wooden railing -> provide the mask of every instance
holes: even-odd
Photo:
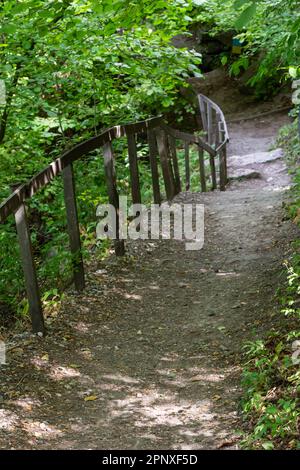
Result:
[[[228,180],[227,173],[227,144],[229,140],[229,136],[226,121],[223,113],[217,104],[202,94],[198,94],[198,98],[201,116],[202,124],[205,135],[205,140],[210,147],[214,149],[219,160],[219,182],[220,190],[224,192]],[[215,163],[215,158],[210,157],[210,162],[212,178],[212,189],[217,189],[217,183]]]
[[[162,201],[159,180],[159,165],[162,172],[166,195],[169,202],[182,190],[178,160],[176,140],[184,141],[185,147],[185,189],[190,190],[190,171],[189,150],[190,144],[196,144],[199,152],[199,173],[202,192],[207,191],[204,151],[209,154],[212,189],[217,189],[217,174],[215,166],[215,157],[220,156],[219,186],[221,190],[225,190],[226,180],[226,144],[228,140],[227,128],[222,111],[206,97],[199,95],[204,137],[175,130],[166,125],[161,117],[149,119],[141,122],[113,127],[71,149],[58,158],[27,182],[15,188],[12,193],[0,206],[0,223],[4,222],[10,215],[14,214],[25,280],[25,285],[28,299],[33,331],[44,334],[45,329],[40,295],[31,241],[29,225],[26,212],[26,201],[62,173],[63,181],[66,216],[70,247],[73,263],[74,282],[77,290],[81,291],[85,288],[83,257],[82,259],[73,167],[74,162],[85,157],[91,152],[102,147],[106,182],[109,201],[115,208],[118,215],[119,203],[119,197],[116,180],[115,165],[112,142],[121,137],[127,136],[132,203],[141,203],[141,196],[136,139],[138,134],[146,134],[149,147],[149,161],[152,178],[153,202],[160,205]],[[121,256],[125,254],[124,240],[119,239],[118,220],[117,223],[117,236],[114,242],[116,256]]]

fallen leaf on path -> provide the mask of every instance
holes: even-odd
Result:
[[[203,377],[199,376],[195,376],[190,379],[192,382],[195,382],[203,380]]]
[[[86,397],[85,396],[84,401],[88,402],[86,401],[94,401],[98,399],[98,396],[94,395],[91,395]]]
[[[167,375],[168,378],[172,379],[176,378],[176,373],[174,372],[169,372]]]
[[[220,326],[217,328],[220,332],[224,332],[226,329],[226,327],[224,326]]]
[[[216,401],[220,400],[221,398],[222,397],[218,395],[214,395],[216,396],[213,396],[213,400]]]
[[[234,439],[222,442],[217,448],[220,449],[226,447],[233,446],[231,445],[237,444],[235,443],[239,440],[238,436],[237,438],[234,438]]]
[[[94,272],[94,273],[96,276],[103,275],[107,274],[107,270],[105,269],[100,269]]]

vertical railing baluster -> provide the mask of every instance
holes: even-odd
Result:
[[[216,172],[215,163],[215,159],[214,155],[210,154],[209,160],[210,162],[211,175],[212,185],[211,189],[213,190],[217,189],[217,183]]]
[[[223,152],[224,168],[224,176],[225,186],[228,182],[227,165],[227,141],[223,148]],[[226,133],[224,128],[222,127],[221,131],[222,135],[222,140],[223,142],[226,138]],[[223,127],[223,124],[222,125]]]
[[[175,186],[172,169],[170,162],[169,155],[169,151],[167,137],[164,131],[160,129],[156,129],[156,136],[158,148],[162,170],[165,186],[167,199],[170,201],[172,200],[176,193]]]
[[[152,178],[153,196],[155,205],[156,204],[161,204],[161,198],[159,180],[159,176],[157,160],[158,153],[157,144],[154,131],[149,129],[148,133],[149,155]]]
[[[207,108],[206,106],[207,112],[207,133],[208,143],[211,147],[212,143],[212,108],[210,104],[211,103],[207,103]],[[215,158],[214,156],[210,154],[210,163],[211,173],[212,185],[211,189],[214,190],[217,188],[216,172],[215,163]]]
[[[225,171],[224,164],[225,166],[224,157],[224,149],[221,149],[219,152],[219,167],[220,189],[221,191],[225,191],[226,187],[225,178]]]
[[[204,150],[203,148],[199,146],[198,148],[199,162],[200,179],[201,185],[201,190],[202,192],[206,192],[207,191],[206,182],[205,168],[204,159]]]
[[[220,188],[221,192],[226,190],[227,178],[227,172],[226,151],[226,143],[225,145],[219,152],[219,164],[220,184]],[[217,116],[218,120],[218,144],[224,143],[225,137],[225,133],[224,129],[220,128],[222,127],[222,123],[220,115]]]
[[[169,143],[174,172],[175,184],[176,194],[180,193],[181,191],[181,182],[179,169],[177,153],[176,144],[176,140],[173,136],[169,136]]]
[[[79,291],[83,290],[85,286],[84,271],[83,259],[81,250],[81,246],[79,226],[77,208],[73,165],[70,164],[63,169],[64,196],[66,211],[67,223],[70,247],[72,258],[73,271],[75,288]]]
[[[190,187],[190,151],[189,142],[185,142],[185,187],[186,191],[189,191]]]
[[[136,143],[136,139],[134,134],[130,134],[127,136],[128,144],[129,167],[130,169],[131,188],[132,200],[133,204],[141,204],[141,197],[138,166],[137,152]]]
[[[31,318],[33,332],[43,334],[45,333],[45,329],[42,308],[39,289],[34,259],[31,239],[25,204],[23,202],[15,212],[15,219],[21,258],[25,281],[25,285],[29,306],[29,311]]]
[[[225,185],[227,185],[228,181],[228,177],[227,160],[227,143],[226,143],[223,149],[224,155],[224,167],[225,181]]]
[[[125,252],[124,240],[120,240],[120,230],[119,207],[119,197],[116,184],[116,177],[114,161],[112,145],[111,141],[103,145],[104,164],[105,172],[107,188],[109,199],[110,204],[114,206],[116,213],[116,239],[114,240],[115,252],[117,256],[124,256]]]
[[[218,151],[216,156],[218,157],[219,161],[219,187],[221,191],[225,189],[223,189],[224,183],[223,175],[222,158],[222,150],[221,150],[219,151]],[[220,128],[219,123],[219,116],[217,113],[216,117],[216,121],[215,138],[215,149],[218,149],[219,146],[222,141],[222,137]]]
[[[202,97],[203,96],[199,96],[199,102],[201,117],[202,121],[203,129],[206,135],[207,135],[208,131],[207,122],[207,118],[206,114],[205,103]]]
[[[210,104],[208,102],[207,104],[207,117],[208,135],[208,141],[209,145],[212,145],[213,143],[213,130],[212,113],[212,108]]]

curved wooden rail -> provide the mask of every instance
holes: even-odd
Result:
[[[204,137],[173,129],[166,125],[161,117],[156,117],[135,123],[115,126],[88,140],[79,144],[62,155],[24,184],[17,186],[9,197],[0,204],[0,223],[4,222],[10,215],[14,214],[25,280],[33,331],[43,334],[45,330],[37,277],[25,204],[31,197],[61,174],[63,178],[66,213],[66,218],[73,264],[73,271],[75,287],[79,291],[85,288],[84,272],[77,211],[75,183],[73,169],[73,162],[83,158],[95,149],[102,148],[106,182],[109,201],[115,208],[118,216],[119,198],[116,180],[115,165],[112,142],[121,137],[127,137],[131,193],[133,203],[141,203],[141,194],[139,178],[139,165],[137,153],[136,138],[138,134],[146,134],[149,147],[149,162],[152,178],[153,202],[160,205],[162,201],[159,180],[159,169],[162,172],[167,200],[171,201],[181,190],[182,185],[179,169],[176,140],[184,141],[185,155],[185,189],[190,190],[190,173],[189,144],[197,145],[199,153],[199,167],[201,190],[206,192],[206,183],[204,151],[209,154],[211,173],[212,189],[217,188],[217,182],[215,166],[215,157],[220,155],[220,190],[225,189],[226,181],[226,145],[228,141],[228,133],[224,115],[218,106],[203,95],[199,95],[199,100],[204,132]],[[125,253],[124,241],[119,238],[119,222],[117,219],[117,236],[114,242],[116,255],[121,256]]]
[[[198,99],[203,129],[205,133],[205,138],[208,145],[215,149],[216,153],[219,157],[219,173],[220,189],[224,191],[228,180],[227,173],[227,153],[226,149],[229,138],[229,134],[224,114],[219,106],[207,97],[201,94],[198,94]],[[215,161],[211,157],[210,161],[213,184],[213,189],[216,189],[217,185],[216,171],[215,166]]]

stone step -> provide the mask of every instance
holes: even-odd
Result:
[[[262,164],[271,162],[280,159],[284,157],[283,149],[279,148],[269,152],[258,152],[240,156],[230,156],[228,159],[228,164],[229,168],[238,168],[250,165],[257,164]]]
[[[230,181],[239,180],[237,181],[243,180],[256,179],[261,178],[261,174],[256,170],[251,168],[241,168],[239,169],[229,170],[229,176],[228,174],[229,181]]]

